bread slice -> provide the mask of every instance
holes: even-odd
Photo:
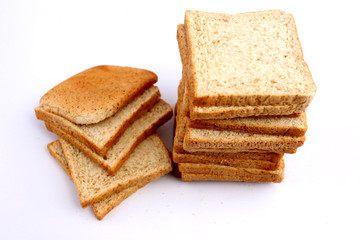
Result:
[[[257,117],[236,118],[228,119],[194,119],[188,118],[188,99],[186,95],[186,90],[179,90],[180,95],[178,97],[178,101],[177,105],[179,114],[183,116],[187,117],[189,127],[192,128],[233,131],[237,132],[254,133],[287,136],[301,136],[305,135],[307,128],[307,123],[306,114],[302,113],[297,115],[281,116],[277,116],[267,117],[269,116]],[[183,84],[180,84],[179,88],[183,88]]]
[[[179,166],[182,164],[203,164],[204,166],[209,165],[209,166],[216,165],[226,166],[238,168],[256,169],[269,170],[274,170],[278,168],[280,162],[276,163],[270,161],[262,160],[249,159],[235,158],[218,157],[215,155],[204,155],[190,154],[178,153],[175,151],[173,151],[173,161],[179,164]]]
[[[201,151],[191,152],[184,150],[183,146],[183,142],[187,128],[186,119],[178,115],[176,116],[175,133],[173,148],[173,153],[188,155],[190,160],[191,156],[198,156],[193,159],[199,158],[203,158],[209,161],[214,158],[217,159],[221,159],[224,161],[228,160],[231,161],[254,160],[269,161],[273,163],[278,163],[282,158],[284,154],[283,153],[265,152],[232,152],[219,150],[210,152],[211,151]]]
[[[236,167],[219,165],[213,164],[205,164],[183,163],[179,163],[178,167],[184,181],[188,180],[187,174],[193,174],[209,176],[213,176],[216,178],[214,180],[235,181],[258,182],[276,182],[278,183],[282,181],[284,177],[284,162],[283,159],[277,169],[273,170],[269,170],[246,168]],[[199,179],[202,180],[211,180],[213,179]]]
[[[64,132],[76,139],[96,153],[101,156],[105,156],[109,150],[118,140],[127,128],[137,119],[143,114],[150,110],[160,98],[160,94],[159,89],[155,86],[151,86],[151,87],[138,96],[131,102],[122,108],[113,115],[98,123],[85,125],[81,124],[76,124],[60,116],[47,111],[41,107],[35,108],[35,112],[38,119],[50,122],[62,128]]]
[[[307,109],[305,105],[282,105],[274,106],[270,105],[262,106],[213,106],[209,107],[195,106],[191,100],[190,102],[188,96],[190,91],[188,91],[189,85],[189,79],[191,76],[190,70],[187,50],[186,35],[184,27],[181,23],[178,27],[178,31],[177,36],[179,49],[182,62],[183,66],[183,78],[180,83],[179,88],[183,85],[184,90],[182,91],[179,89],[178,93],[183,93],[185,96],[184,103],[186,115],[188,115],[193,119],[219,119],[232,118],[243,117],[264,116],[268,116],[289,115],[303,112]]]
[[[172,107],[161,99],[150,111],[144,114],[131,125],[126,130],[119,140],[107,153],[103,158],[84,145],[75,138],[68,134],[59,126],[50,123],[46,123],[48,130],[54,132],[60,137],[71,143],[79,149],[89,158],[105,170],[111,175],[114,175],[124,163],[136,146],[144,139],[155,131],[161,125],[172,117]]]
[[[279,10],[243,13],[232,15],[191,11],[186,11],[184,24],[188,49],[191,77],[189,78],[191,102],[196,106],[202,107],[221,106],[268,106],[291,105],[302,105],[306,108],[314,97],[316,88],[307,65],[304,60],[300,42],[298,38],[295,22],[292,15]]]
[[[120,170],[113,176],[109,176],[106,171],[101,168],[87,157],[79,150],[63,139],[60,138],[61,145],[68,163],[72,178],[79,193],[79,198],[83,208],[103,200],[108,197],[125,189],[136,186],[140,186],[147,182],[152,181],[166,174],[172,170],[171,161],[168,151],[157,134],[153,134],[138,145],[131,154]]]
[[[243,118],[223,119],[213,120],[215,119],[201,120],[194,120],[189,122],[189,127],[192,128],[203,129],[220,130],[226,130],[235,132],[250,133],[255,133],[272,135],[287,136],[297,137],[304,136],[307,130],[307,122],[305,113],[303,113],[298,116],[289,117],[279,116],[275,117]]]
[[[92,205],[91,206],[94,212],[97,219],[102,220],[105,215],[106,215],[114,208],[131,195],[143,186],[134,186],[123,190],[123,191],[116,193],[105,199]],[[58,162],[71,179],[72,179],[70,171],[63,151],[60,143],[58,139],[57,141],[52,142],[47,145],[48,149],[51,154]]]
[[[198,151],[224,151],[228,152],[247,151],[260,151],[282,153],[296,153],[298,147],[301,147],[305,141],[305,136],[297,137],[281,136],[258,134],[244,133],[240,133],[229,131],[205,130],[192,128],[188,128],[184,139],[183,148],[187,151],[191,152]]]
[[[76,124],[91,124],[99,122],[115,114],[120,109],[129,103],[151,86],[157,81],[157,76],[152,72],[146,70],[128,67],[110,66],[98,66],[86,70],[62,82],[47,92],[40,100],[40,107],[47,111],[63,117]]]

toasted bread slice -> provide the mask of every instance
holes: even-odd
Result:
[[[61,127],[50,123],[46,123],[48,130],[56,133],[59,137],[63,138],[79,149],[89,158],[105,170],[111,175],[114,175],[124,163],[136,146],[145,138],[155,132],[157,128],[171,118],[172,114],[172,107],[161,99],[151,110],[143,115],[132,124],[126,130],[119,140],[108,152],[103,158],[84,145],[75,138],[63,131]]]
[[[221,106],[264,106],[299,105],[308,106],[315,95],[316,88],[309,70],[304,60],[300,42],[298,38],[295,22],[291,14],[278,10],[269,10],[267,11],[243,13],[231,15],[193,11],[186,11],[184,26],[186,34],[190,67],[189,89],[191,102],[196,106],[202,107]]]
[[[152,72],[146,70],[128,67],[110,66],[98,66],[86,70],[62,82],[47,92],[40,100],[40,107],[47,111],[63,117],[76,124],[91,124],[99,122],[115,114],[120,109],[128,104],[157,81],[157,76]]]
[[[137,186],[130,187],[112,195],[109,197],[99,202],[95,203],[91,206],[94,212],[96,217],[100,220],[119,204],[135,192],[140,188],[145,185]],[[47,144],[48,149],[52,156],[54,157],[71,179],[72,179],[70,171],[63,151],[59,140]]]
[[[158,135],[153,134],[138,145],[131,154],[120,170],[113,176],[109,176],[107,172],[88,158],[79,150],[63,139],[59,138],[68,164],[71,176],[79,193],[79,199],[83,208],[103,200],[114,194],[134,186],[141,186],[146,182],[152,181],[166,174],[172,170],[171,161],[168,151]]]
[[[47,111],[41,107],[35,108],[35,112],[38,119],[53,123],[54,124],[61,127],[66,134],[70,135],[99,155],[103,157],[118,140],[128,127],[137,119],[152,108],[158,101],[160,97],[159,89],[155,86],[152,86],[134,99],[134,100],[122,108],[113,115],[100,122],[93,124],[76,124],[60,116]]]

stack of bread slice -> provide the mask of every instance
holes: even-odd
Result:
[[[68,79],[54,87],[41,98],[39,107],[34,108],[37,118],[44,121],[48,130],[58,135],[59,139],[49,144],[48,149],[72,179],[79,193],[80,202],[83,207],[92,206],[97,218],[101,219],[111,210],[128,196],[151,181],[171,171],[172,167],[168,152],[161,139],[153,132],[172,117],[172,107],[161,99],[159,90],[154,84],[157,80],[157,76],[153,73],[146,70],[127,67],[111,66],[97,66],[84,71]]]
[[[173,153],[173,161],[177,164],[183,181],[211,180],[269,182],[281,182],[284,177],[284,162],[283,157],[285,153],[294,153],[304,144],[307,125],[305,111],[316,93],[316,87],[303,57],[301,47],[292,15],[278,10],[270,10],[231,15],[193,11],[186,11],[184,24],[178,25],[177,37],[183,68],[182,79],[178,88],[178,100],[176,106],[176,123]]]

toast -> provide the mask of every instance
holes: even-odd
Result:
[[[73,76],[57,85],[46,93],[40,100],[40,107],[47,111],[63,117],[76,124],[91,124],[99,122],[115,114],[120,109],[128,104],[157,81],[157,75],[147,70],[127,67],[111,66],[98,66],[86,70]]]
[[[35,112],[38,119],[43,121],[50,122],[62,128],[65,133],[73,137],[100,156],[104,157],[109,150],[119,139],[128,127],[137,119],[152,108],[158,101],[160,97],[159,89],[155,86],[151,86],[151,87],[138,96],[131,102],[122,108],[113,115],[100,122],[93,124],[76,124],[60,116],[45,110],[41,107],[35,108]]]
[[[46,126],[49,131],[53,132],[70,143],[83,152],[86,156],[105,170],[111,175],[114,175],[124,163],[136,146],[144,139],[155,131],[161,125],[172,117],[172,107],[161,99],[150,111],[144,114],[126,129],[124,133],[111,149],[107,153],[104,157],[97,154],[73,137],[64,131],[61,126],[46,122]]]

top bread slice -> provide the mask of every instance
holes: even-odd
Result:
[[[112,116],[100,122],[93,124],[88,124],[84,125],[80,124],[76,124],[60,116],[45,110],[44,108],[40,107],[35,108],[35,112],[38,119],[52,123],[62,128],[63,131],[83,144],[99,155],[103,157],[119,139],[130,125],[136,120],[153,107],[160,97],[159,89],[155,86],[152,86],[146,90],[127,105],[123,107]]]
[[[298,38],[295,22],[292,15],[278,10],[268,10],[270,11],[252,12],[232,15],[192,11],[186,11],[184,24],[188,49],[190,69],[189,86],[191,102],[196,106],[202,107],[207,106],[260,106],[299,105],[308,106],[315,95],[316,88],[307,65],[304,60],[300,42]]]
[[[86,70],[62,82],[47,92],[40,100],[40,107],[55,114],[63,117],[76,124],[91,124],[99,122],[115,114],[120,109],[132,101],[136,97],[154,84],[157,80],[157,76],[153,72],[146,70],[128,67],[112,66],[98,66]]]
[[[188,50],[186,39],[186,35],[184,25],[179,24],[177,30],[177,37],[178,43],[181,59],[183,66],[182,79],[179,86],[183,84],[183,91],[185,96],[184,101],[186,98],[186,110],[191,119],[218,119],[233,118],[242,117],[265,116],[291,115],[305,112],[307,105],[298,105],[294,104],[290,105],[274,105],[244,106],[210,106],[212,107],[195,106],[192,100],[189,102],[189,95],[190,89],[189,79],[191,75],[190,70],[190,66],[188,58]]]

